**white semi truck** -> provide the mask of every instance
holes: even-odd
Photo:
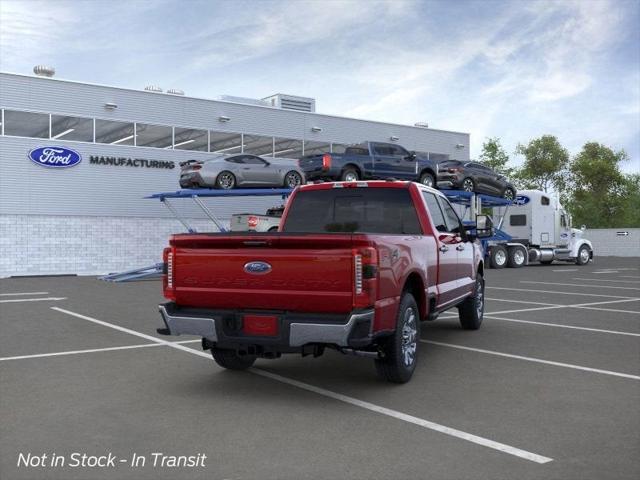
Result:
[[[495,268],[512,267],[517,268],[533,262],[548,264],[554,261],[571,262],[583,266],[593,259],[593,247],[590,241],[584,238],[585,226],[578,229],[572,227],[572,221],[570,216],[555,198],[545,192],[534,190],[519,191],[512,205],[493,208],[493,220],[498,229],[497,238],[502,233],[506,233],[503,237],[489,240],[485,246],[491,267]]]

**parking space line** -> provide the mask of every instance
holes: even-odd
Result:
[[[6,299],[0,300],[0,303],[11,303],[26,302],[49,301],[58,301],[65,300],[68,298],[66,297],[46,297],[42,298],[20,299]]]
[[[553,459],[485,438],[393,410],[306,383],[301,382],[254,367],[248,370],[248,372],[286,384],[371,411],[394,418],[458,438],[489,448],[537,463],[544,464],[553,461]],[[107,327],[156,342],[213,361],[212,355],[199,351],[170,342],[133,330],[70,311],[57,307],[51,307],[51,309]]]
[[[554,269],[553,272],[568,272],[579,271],[579,269]]]
[[[640,297],[632,297],[615,295],[603,294],[588,293],[570,292],[550,291],[544,290],[530,289],[507,287],[501,287],[489,286],[484,289],[505,290],[523,292],[546,293],[553,294],[570,295],[577,296],[600,297],[612,298],[625,299],[636,300],[640,299]]]
[[[640,337],[640,333],[625,332],[619,331],[601,329],[584,327],[570,325],[566,325],[543,322],[498,317],[491,314],[485,314],[484,317],[489,319],[510,322],[536,325],[554,327],[580,330],[601,333],[613,334]]]
[[[487,314],[493,315],[510,313],[527,312],[552,309],[569,308],[582,308],[613,312],[638,313],[634,311],[630,311],[613,309],[593,307],[595,305],[601,305],[615,303],[631,302],[640,300],[640,299],[623,299],[607,301],[595,302],[581,304],[565,305],[559,305],[547,304],[550,306],[544,307],[501,311],[495,312],[488,312]]]
[[[583,306],[576,306],[572,307],[575,308],[593,310],[611,312],[619,313],[632,314],[640,314],[640,311],[629,310],[613,309],[595,307]]]
[[[553,306],[557,306],[557,304],[540,302],[527,301],[519,300],[506,299],[496,298],[485,297],[486,300],[497,301],[515,303],[530,304],[534,305]]]
[[[547,285],[570,286],[582,287],[595,288],[612,288],[626,290],[640,290],[640,287],[636,288],[637,287],[623,287],[615,285],[614,286],[610,285],[588,285],[569,283],[556,283],[552,282],[532,281],[520,281],[520,283],[531,284],[543,284]]]
[[[327,397],[368,410],[401,420],[410,423],[432,430],[512,455],[534,462],[541,464],[550,462],[554,459],[533,453],[452,428],[391,409],[377,405],[335,392],[285,377],[261,369],[251,368],[252,373],[303,389]]]
[[[640,376],[633,375],[624,373],[587,367],[559,362],[552,361],[536,358],[523,356],[488,350],[470,347],[427,340],[420,340],[421,342],[440,346],[471,351],[481,353],[510,358],[526,361],[584,371],[637,380],[640,380]]]
[[[28,359],[48,357],[73,355],[91,353],[113,351],[152,347],[164,346],[162,343],[151,343],[143,344],[101,348],[80,350],[38,354],[27,355],[8,357],[0,358],[0,361],[4,361]],[[188,341],[172,342],[173,343],[181,344],[190,343],[201,342],[201,340],[186,340]]]
[[[631,278],[640,279],[640,276],[626,275],[621,275],[620,278]]]
[[[607,282],[623,283],[636,285],[640,284],[639,280],[634,281],[626,280],[620,280],[602,279],[598,278],[596,279],[573,277],[572,280],[590,281]]]
[[[22,292],[18,293],[0,293],[0,296],[15,296],[34,295],[47,295],[50,293],[48,292]]]

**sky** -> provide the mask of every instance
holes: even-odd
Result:
[[[523,159],[513,154],[517,145],[544,134],[553,134],[574,155],[586,141],[596,141],[628,153],[630,160],[622,166],[626,172],[640,172],[640,0],[492,1],[316,0],[260,1],[78,0],[74,1],[0,0],[0,71],[29,74],[36,63],[55,66],[58,78],[138,89],[150,84],[184,90],[188,96],[215,98],[222,95],[262,98],[277,92],[316,98],[316,112],[400,124],[428,123],[431,128],[470,132],[472,158],[479,156],[484,139],[498,136],[516,165]]]

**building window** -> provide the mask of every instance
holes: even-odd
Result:
[[[228,154],[235,154],[242,153],[242,148],[243,144],[242,139],[242,135],[237,133],[221,132],[210,131],[210,146],[209,150],[211,153]]]
[[[244,153],[263,156],[273,156],[273,137],[269,137],[254,135],[247,135],[243,135],[244,141]]]
[[[136,146],[141,146],[159,148],[171,148],[173,144],[173,131],[172,127],[148,124],[136,123]]]
[[[49,139],[50,117],[48,114],[7,110],[4,110],[4,134],[10,136],[18,136]]]
[[[95,124],[95,141],[98,143],[125,145],[134,145],[134,123],[96,119]]]
[[[301,140],[282,138],[274,138],[274,151],[273,155],[274,157],[298,159],[298,158],[302,157],[303,147],[303,143]]]
[[[316,155],[325,153],[331,151],[331,144],[326,142],[310,141],[304,141],[304,156],[311,155]]]
[[[58,115],[51,115],[51,139],[56,139],[87,142],[93,142],[93,119]]]
[[[185,150],[208,151],[208,132],[205,130],[189,129],[176,127],[174,133],[174,149]]]

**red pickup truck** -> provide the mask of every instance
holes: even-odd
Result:
[[[462,328],[478,329],[482,322],[484,306],[483,254],[477,236],[488,232],[487,217],[479,215],[473,228],[463,225],[447,199],[436,190],[413,182],[386,181],[315,183],[297,188],[291,195],[277,233],[210,233],[173,235],[164,253],[164,296],[171,301],[159,306],[166,327],[157,331],[166,335],[192,334],[203,337],[203,349],[210,349],[217,364],[230,369],[247,369],[259,358],[276,358],[285,353],[320,356],[328,346],[343,353],[374,358],[379,376],[393,382],[404,383],[411,378],[417,362],[421,321],[433,320],[444,310],[457,306]]]

